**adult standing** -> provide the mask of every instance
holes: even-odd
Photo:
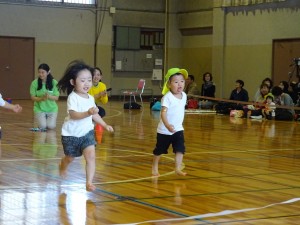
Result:
[[[34,106],[33,109],[36,120],[40,129],[56,129],[56,123],[58,110],[58,106],[56,102],[59,98],[59,91],[57,87],[57,81],[53,77],[51,73],[50,68],[47,64],[43,63],[38,66],[38,78],[32,81],[30,88],[30,92],[31,98],[34,102]]]

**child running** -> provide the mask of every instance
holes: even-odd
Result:
[[[86,161],[86,191],[93,191],[97,188],[92,183],[95,172],[95,149],[94,126],[93,121],[105,128],[108,132],[114,132],[113,128],[105,123],[98,113],[98,108],[96,107],[94,97],[88,94],[88,92],[92,86],[92,69],[82,61],[74,61],[70,63],[61,79],[58,83],[58,89],[68,93],[67,108],[68,114],[62,126],[62,143],[65,156],[61,159],[60,168],[60,175],[64,177],[69,164],[73,161],[75,157],[79,157],[83,155]]]
[[[155,149],[153,150],[154,158],[153,156],[152,175],[155,176],[160,176],[158,169],[158,165],[162,154],[167,154],[170,144],[172,144],[173,151],[175,154],[175,173],[178,175],[184,176],[187,174],[182,171],[182,164],[183,156],[185,152],[183,125],[186,101],[187,101],[187,95],[183,91],[185,84],[185,80],[188,76],[188,73],[185,69],[173,68],[169,69],[165,77],[165,81],[162,93],[164,95],[161,101],[161,117],[157,129],[157,140]]]

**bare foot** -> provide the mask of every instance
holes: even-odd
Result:
[[[60,162],[59,167],[59,173],[62,178],[65,178],[67,174],[67,169],[64,165],[63,167],[63,162]]]
[[[187,174],[187,173],[180,170],[176,170],[175,173],[180,176],[186,176]]]
[[[86,184],[86,190],[90,192],[91,192],[96,190],[96,186],[95,186],[92,184]]]
[[[160,176],[159,171],[158,173],[158,169],[153,167],[152,170],[152,176],[156,176],[154,177]]]

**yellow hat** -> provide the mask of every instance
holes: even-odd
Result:
[[[272,93],[268,93],[268,94],[264,96],[264,99],[268,99],[266,98],[270,96],[271,98],[272,96],[273,101],[274,99],[274,95]]]
[[[164,80],[164,84],[163,88],[162,93],[164,96],[169,90],[169,89],[167,85],[168,82],[171,76],[177,74],[182,74],[185,80],[186,79],[188,78],[188,74],[187,70],[183,69],[175,68],[171,68],[171,70],[170,68],[165,76]]]

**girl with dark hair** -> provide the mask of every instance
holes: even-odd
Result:
[[[34,109],[33,107],[35,118],[38,124],[38,128],[42,130],[50,129],[54,129],[56,126],[56,122],[58,110],[58,106],[56,102],[59,98],[59,92],[57,88],[57,81],[53,77],[47,64],[44,63],[39,65],[38,70],[38,78],[31,82],[30,91],[31,98],[34,102]]]
[[[280,82],[278,86],[282,89],[284,93],[290,94],[289,91],[289,85],[287,81],[280,81]]]
[[[64,121],[62,128],[62,138],[61,138],[65,156],[61,159],[60,168],[60,175],[64,177],[66,174],[67,169],[69,165],[75,158],[83,155],[86,161],[86,191],[93,191],[97,188],[92,183],[95,172],[95,147],[94,126],[93,121],[97,124],[99,124],[108,131],[113,132],[113,128],[105,123],[98,113],[98,109],[96,106],[94,97],[87,93],[92,86],[92,71],[90,67],[83,62],[79,61],[72,61],[69,65],[60,81],[58,83],[59,90],[66,91],[68,95],[67,106],[67,110],[68,114]]]

